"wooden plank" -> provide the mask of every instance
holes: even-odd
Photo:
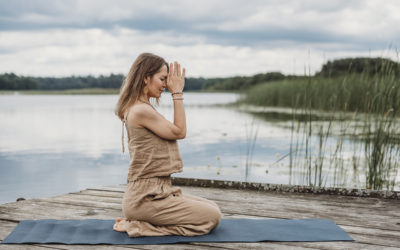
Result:
[[[290,250],[301,250],[314,249],[316,248],[312,248],[301,246],[301,244],[295,245],[288,245],[272,242],[249,243],[233,243],[225,242],[223,243],[191,243],[192,245],[199,246],[207,246],[211,248],[212,247],[218,247],[222,246],[227,249],[271,249]]]
[[[346,208],[375,209],[372,211],[379,211],[380,209],[386,212],[398,212],[400,205],[400,200],[395,200],[372,198],[367,198],[340,196],[339,197],[328,195],[298,194],[288,194],[242,190],[223,190],[223,195],[221,195],[222,191],[214,188],[182,187],[181,186],[183,192],[205,197],[206,198],[214,200],[227,200],[225,195],[229,193],[229,200],[240,202],[266,202],[264,198],[268,197],[271,201],[282,202],[291,201],[291,203],[302,204],[304,205],[317,202],[329,206],[342,208]],[[89,194],[95,196],[102,196],[107,197],[122,198],[123,193],[110,192],[103,190],[99,190],[87,189],[89,190],[84,190],[78,193],[70,193],[73,194],[83,194],[81,195]],[[398,214],[394,214],[395,216],[399,216]]]
[[[361,228],[353,227],[353,230],[347,230],[345,229],[350,229],[342,225],[342,228],[348,232],[352,237],[355,237],[353,233],[364,234],[367,236],[363,238],[360,236],[359,238],[364,240],[361,242],[371,242],[367,240],[372,240],[376,242],[382,241],[385,245],[389,246],[393,245],[393,237],[396,243],[400,232],[396,231],[387,231],[385,234],[383,230],[377,231],[370,229],[366,230]],[[36,208],[40,211],[32,210],[30,207],[28,211],[34,213],[34,218],[50,218],[61,219],[65,218],[76,219],[82,219],[88,216],[79,212],[79,217],[71,216],[70,215],[66,216],[69,210],[73,211],[77,211],[77,209],[80,209],[80,204],[76,205],[77,208],[70,204],[68,205],[73,207],[63,207],[63,212],[61,216],[59,216],[52,214],[47,213],[49,212],[42,213],[42,211],[54,211],[54,204],[50,202],[46,203],[39,203],[40,207]],[[224,215],[224,217],[228,217],[235,218],[240,217],[245,218],[245,217],[249,218],[251,216],[237,215],[235,216],[228,216]],[[27,218],[30,219],[33,217],[26,213],[21,212],[19,213],[29,217]],[[383,241],[381,240],[381,238],[387,236]],[[104,214],[99,217],[104,219]],[[38,203],[35,203],[35,206],[38,206]],[[256,215],[252,217],[260,217]],[[19,214],[13,214],[16,216]],[[110,218],[114,219],[115,217]]]
[[[82,202],[82,198],[78,195],[72,195],[70,194],[66,196],[70,197],[72,197],[68,199],[69,203],[70,201],[72,205],[76,200],[76,205],[81,204],[86,202]],[[90,199],[91,201],[90,205],[92,206],[99,207],[100,207],[100,205],[96,205],[96,203],[94,203],[94,201],[100,197],[95,197],[85,196],[86,199]],[[74,198],[74,196],[78,196],[79,197]],[[398,236],[400,236],[400,232],[399,231]],[[102,200],[103,202],[103,198],[99,198]],[[271,218],[273,217],[267,216]],[[93,203],[92,200],[92,198],[93,199]],[[108,199],[107,197],[106,199]]]
[[[5,236],[9,235],[16,226],[19,223],[13,222],[0,220],[0,241],[2,241],[7,237]]]
[[[292,242],[294,243],[289,242],[271,243],[273,242],[250,243],[234,243],[224,242],[224,247],[231,249],[320,249],[333,250],[354,249],[373,250],[382,249],[395,250],[400,248],[394,247],[388,247],[376,245],[365,244],[354,242]],[[219,246],[215,243],[207,243],[207,245],[214,246]]]
[[[311,213],[317,213],[323,211],[319,215],[329,216],[332,218],[343,217],[342,213],[346,212],[346,217],[352,216],[357,218],[366,219],[363,217],[368,217],[368,221],[375,221],[372,219],[381,220],[391,220],[394,218],[390,215],[391,214],[380,216],[384,218],[374,218],[378,215],[372,213],[375,211],[366,210],[368,213],[359,209],[354,210],[346,209],[346,211],[340,210],[330,210],[324,207],[314,205],[310,210],[309,206],[293,204],[293,207],[288,207],[292,202],[288,200],[285,204],[284,210],[288,210],[292,210],[289,215],[285,212],[283,218],[296,218],[301,213],[302,218],[307,217]],[[66,204],[78,205],[88,207],[104,208],[121,209],[121,205],[114,202],[110,205],[103,202],[104,198],[101,198],[102,202],[98,202],[96,197],[85,196],[85,198],[82,198],[75,194],[69,194],[64,196],[53,198],[51,198],[51,201]],[[272,201],[268,201],[268,211],[276,213],[278,212],[281,216],[269,216],[267,217],[282,218],[282,210],[280,206],[281,203],[275,203],[274,202],[275,206],[271,206]],[[225,209],[237,204],[233,204],[230,202],[228,206],[221,207],[225,212],[230,213],[233,212]],[[254,203],[255,206],[263,207],[265,205],[262,203]],[[253,203],[246,202],[246,206]],[[296,217],[291,217],[290,215],[296,215]],[[225,197],[230,196],[225,193]],[[221,201],[216,201],[217,203],[221,203]],[[50,200],[48,199],[41,199],[44,200]],[[108,197],[105,199],[109,199]]]
[[[91,208],[106,209],[122,210],[121,204],[121,200],[119,203],[113,202],[114,203],[106,202],[102,201],[98,199],[92,199],[87,197],[87,196],[83,198],[82,197],[72,196],[58,196],[60,197],[48,198],[41,198],[40,201],[46,201],[51,203],[64,204],[68,204],[85,207]]]
[[[108,209],[99,209],[79,206],[63,204],[53,203],[36,199],[34,200],[27,200],[16,203],[10,203],[0,206],[0,219],[7,220],[14,220],[45,219],[86,219],[90,218],[97,219],[109,219],[123,216],[122,215],[122,210]]]
[[[36,211],[31,208],[30,207],[28,212],[30,212],[35,211],[36,216],[41,215],[42,218],[49,218],[49,216],[48,212],[41,214],[41,211],[47,211],[52,210],[50,211],[54,210],[54,206],[57,205],[50,202],[46,203],[48,204],[39,203],[46,206],[46,208],[45,209],[41,208],[39,209],[40,211]],[[68,209],[76,213],[77,211],[79,215],[76,219],[81,219],[87,217],[87,209],[85,214],[85,212],[81,213],[78,212],[81,208],[81,204],[76,204],[78,205],[72,205],[72,207]],[[66,206],[61,207],[63,210],[61,218],[66,215],[66,211],[68,211]],[[260,216],[260,214],[257,210],[255,214],[254,212],[254,216]],[[235,214],[244,214],[240,211]],[[232,204],[229,206],[237,206],[237,204]],[[96,210],[95,210],[93,211],[96,213],[100,212]],[[26,215],[26,212],[20,212],[25,215]],[[68,216],[69,219],[72,216]],[[102,218],[104,218],[102,213]],[[49,206],[52,207],[52,208],[49,208]],[[101,210],[100,210],[101,213],[103,211]],[[268,216],[269,218],[272,216]],[[71,218],[75,218],[77,217],[73,217]],[[113,219],[116,217],[112,217]],[[61,205],[62,204],[57,204],[59,205]],[[50,216],[54,217],[53,215]],[[58,218],[60,217],[55,216]],[[38,204],[34,205],[37,206],[37,205]],[[23,201],[26,202],[28,201]],[[81,202],[80,200],[79,203]],[[223,206],[226,207],[228,206]]]
[[[172,177],[172,184],[179,186],[186,186],[198,188],[216,188],[222,190],[230,189],[243,190],[250,190],[262,192],[270,192],[286,194],[290,193],[299,194],[310,194],[338,196],[355,197],[365,198],[372,197],[383,199],[394,199],[400,200],[400,191],[386,191],[362,189],[340,188],[316,187],[293,185],[288,185],[265,183],[254,183],[233,181],[198,179],[177,177]],[[110,190],[123,192],[127,184],[119,184],[121,185],[96,188],[92,190]]]
[[[225,190],[221,196],[221,190],[217,190],[209,188],[202,192],[200,188],[191,189],[182,191],[194,195],[198,195],[215,201],[225,213],[231,213],[253,215],[257,215],[265,217],[283,218],[287,219],[300,218],[329,218],[342,225],[372,227],[383,229],[387,228],[389,229],[400,230],[400,220],[399,213],[400,203],[396,200],[379,200],[375,203],[377,199],[373,198],[361,198],[370,200],[370,204],[363,204],[363,208],[349,206],[345,207],[335,206],[330,206],[330,201],[335,199],[323,200],[314,200],[298,199],[294,198],[288,199],[284,197],[278,197],[267,194],[254,191],[249,191]],[[97,196],[105,191],[94,191],[86,190],[81,193],[89,194],[94,192]],[[254,210],[250,213],[247,207],[259,207],[260,213]],[[122,195],[113,194],[114,198]],[[341,199],[341,201],[346,200],[347,196]],[[243,204],[238,207],[237,204]],[[240,212],[241,208],[245,209]]]
[[[247,190],[266,191],[270,192],[271,191],[283,193],[287,192],[300,193],[329,194],[337,196],[373,197],[388,199],[396,199],[400,200],[400,191],[386,191],[363,189],[321,187],[293,185],[279,184],[263,183],[245,182],[234,181],[218,180],[200,179],[176,177],[172,177],[172,184],[180,186],[203,187],[212,187],[220,189],[236,189]]]
[[[220,199],[226,196],[225,194],[229,194],[230,199],[235,199],[235,201],[245,201],[248,199],[255,201],[260,200],[265,202],[265,197],[270,197],[275,200],[280,201],[292,201],[297,203],[324,202],[328,205],[340,207],[349,207],[366,208],[362,205],[368,205],[378,209],[381,208],[385,209],[392,208],[399,208],[400,200],[396,200],[372,198],[366,198],[342,196],[305,194],[289,193],[259,192],[261,191],[237,190],[231,189],[221,190],[213,188],[181,187],[183,191],[196,195],[206,195],[212,199]],[[225,195],[221,196],[221,192]]]
[[[319,195],[317,200],[313,194],[283,194],[277,193],[227,189],[221,190],[213,188],[182,187],[183,192],[204,197],[216,201],[223,211],[224,218],[305,218],[309,216],[314,217],[318,215],[331,218],[353,237],[358,242],[335,242],[289,243],[285,242],[273,243],[202,243],[182,244],[182,246],[174,245],[181,249],[194,248],[220,248],[235,249],[244,247],[258,249],[266,249],[270,248],[289,249],[315,248],[330,249],[354,248],[373,249],[377,247],[399,247],[400,230],[394,226],[389,227],[390,222],[397,223],[398,213],[400,206],[398,201],[373,198],[341,197],[336,197],[329,195]],[[90,189],[75,193],[48,198],[29,200],[16,203],[10,203],[0,206],[0,218],[9,220],[32,219],[83,219],[88,218],[113,219],[122,215],[121,205],[124,186],[119,186],[96,189]],[[162,246],[134,246],[138,249],[150,249]],[[5,227],[4,221],[0,221],[1,225],[0,236],[2,231],[12,229]],[[78,249],[79,246],[70,246],[76,248],[65,248],[66,245],[54,246],[50,247],[62,247],[62,249]],[[130,246],[121,245],[117,248],[130,248]],[[16,225],[16,222],[7,222],[11,225]],[[82,249],[88,249],[84,244]],[[342,203],[347,207],[340,207]],[[35,245],[40,249],[44,247]]]
[[[215,190],[200,191],[192,189],[188,191],[183,189],[183,192],[199,196],[216,201],[231,201],[245,203],[263,204],[268,203],[270,208],[297,210],[302,209],[308,211],[313,208],[316,211],[335,211],[338,213],[354,214],[356,215],[361,214],[383,215],[392,219],[398,218],[400,223],[400,201],[379,201],[376,203],[375,199],[372,199],[369,204],[364,204],[356,206],[352,205],[348,205],[340,206],[341,203],[329,200],[320,200],[314,201],[292,198],[276,197],[265,194],[261,195],[256,193],[244,193],[241,195],[237,193],[225,192],[223,196],[219,193],[215,193]],[[80,193],[76,193],[72,195],[86,195],[107,197],[111,196],[106,192],[100,191],[85,190]],[[116,199],[122,199],[122,195],[113,194],[112,197]],[[285,203],[284,207],[280,206]]]
[[[45,202],[40,203],[34,203],[33,210],[30,206],[27,212],[21,210],[19,214],[12,213],[13,217],[23,216],[28,217],[26,219],[45,219],[49,218],[62,219],[82,219],[87,218],[87,215],[82,215],[82,213],[78,213],[79,216],[71,216],[68,210],[75,211],[81,207],[77,206],[68,205],[63,207],[63,213],[59,215],[57,214],[47,212],[50,211],[58,211],[58,209],[54,209],[54,205],[59,205]],[[391,246],[398,246],[398,238],[396,235],[389,237],[385,237],[373,235],[365,236],[364,237],[356,235],[350,232],[347,232],[355,239],[360,242],[367,243],[374,243],[372,244],[379,243],[380,245]],[[106,214],[102,214],[99,219],[104,219]],[[29,201],[25,201],[26,204]],[[243,215],[240,217],[244,217]]]
[[[126,184],[122,184],[118,185],[106,186],[95,188],[89,188],[86,190],[101,190],[113,192],[124,192],[127,186]]]

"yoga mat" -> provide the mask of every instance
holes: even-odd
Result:
[[[76,220],[59,220],[47,219],[45,220],[29,220],[21,221],[13,231],[2,243],[7,244],[40,243],[83,244],[164,244],[194,242],[249,242],[272,241],[283,241],[288,242],[299,241],[354,241],[351,237],[331,220],[327,219],[297,219],[293,220],[277,219],[222,219],[218,227],[208,234],[199,236],[154,236],[131,238],[125,233],[117,232],[112,229],[115,222],[114,220],[100,220],[96,219]]]

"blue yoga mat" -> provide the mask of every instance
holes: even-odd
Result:
[[[222,219],[218,227],[208,234],[199,236],[154,236],[131,238],[125,233],[113,231],[114,220],[100,220],[96,219],[76,220],[59,220],[47,219],[45,220],[29,220],[21,221],[13,231],[2,243],[7,244],[40,243],[83,244],[164,244],[194,242],[249,242],[272,241],[298,242],[303,241],[311,242],[314,241],[354,241],[351,237],[331,220],[327,219],[299,219],[295,220],[275,219]]]

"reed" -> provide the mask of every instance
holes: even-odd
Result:
[[[292,108],[291,144],[289,154],[290,185],[295,181],[293,175],[299,176],[297,182],[313,186],[350,186],[357,187],[361,184],[365,188],[377,190],[392,190],[396,185],[396,180],[400,167],[400,128],[399,124],[400,104],[400,82],[391,65],[382,65],[381,71],[373,75],[367,74],[349,74],[333,78],[311,77],[294,80],[285,80],[256,86],[248,91],[246,96],[240,101],[250,104],[265,106],[283,106]],[[316,118],[322,110],[326,112],[323,120]]]
[[[314,77],[309,79],[286,80],[258,85],[248,91],[246,95],[241,101],[250,104],[264,106],[273,106],[292,107],[299,108],[304,107],[316,110],[355,111],[359,112],[376,113],[381,112],[385,105],[390,105],[391,110],[398,115],[400,104],[400,80],[393,75],[384,75],[382,74],[369,77],[363,74],[352,74],[350,75],[331,78]],[[304,102],[295,102],[297,95]]]

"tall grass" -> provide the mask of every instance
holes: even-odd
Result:
[[[385,112],[391,108],[395,114],[399,114],[400,100],[400,80],[393,75],[384,75],[369,77],[362,74],[352,74],[350,75],[332,78],[314,77],[307,79],[296,79],[286,80],[262,84],[256,86],[248,91],[245,97],[242,101],[249,104],[265,106],[273,106],[292,107],[299,108],[304,107],[321,110],[352,111],[374,113]],[[302,102],[296,101],[296,98],[303,100]]]
[[[400,166],[400,80],[396,76],[391,65],[382,65],[381,71],[373,75],[364,73],[358,74],[346,74],[342,76],[333,78],[313,77],[280,81],[259,85],[249,90],[243,101],[249,104],[265,106],[281,106],[293,108],[292,131],[290,150],[289,167],[291,175],[296,173],[301,175],[301,182],[313,186],[325,186],[328,179],[333,179],[334,185],[341,186],[348,182],[348,178],[353,175],[351,181],[355,183],[361,182],[365,183],[365,187],[377,190],[384,189],[393,189],[396,184],[396,179]],[[315,115],[321,111],[327,111],[325,119],[321,121],[315,119]],[[348,148],[353,148],[352,157],[348,157]],[[293,182],[292,175],[289,182]]]

